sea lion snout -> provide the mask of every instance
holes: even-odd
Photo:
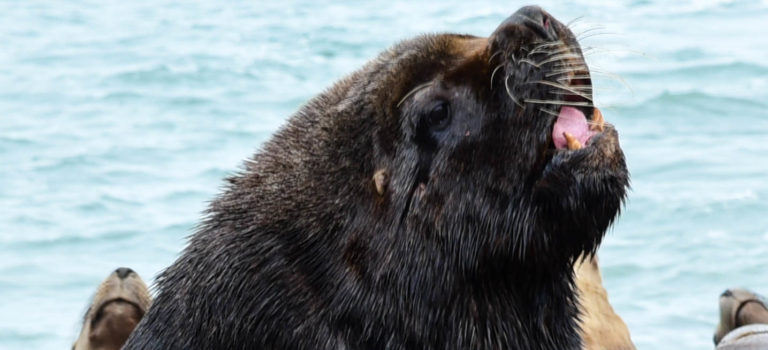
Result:
[[[135,273],[132,269],[124,267],[119,267],[121,268],[116,269],[114,273],[121,279],[124,279],[130,276],[131,274],[135,274]]]
[[[568,36],[568,32],[564,31],[565,26],[552,16],[541,8],[537,6],[527,6],[521,8],[506,19],[499,25],[491,36],[503,47],[514,50],[518,50],[524,47],[528,44],[536,42],[552,42],[561,39],[565,36]]]
[[[538,34],[541,38],[549,41],[557,39],[557,34],[552,25],[556,20],[539,6],[526,6],[521,8],[505,20],[498,28],[503,28],[509,26],[523,26]]]
[[[132,269],[125,267],[120,267],[111,272],[99,286],[93,298],[92,303],[85,315],[80,335],[73,345],[73,350],[95,350],[120,349],[149,308],[151,299],[147,286],[138,274]]]
[[[513,110],[536,110],[562,121],[572,121],[559,125],[569,127],[559,131],[551,137],[558,149],[577,149],[587,145],[589,138],[602,129],[604,122],[602,114],[596,111],[592,93],[592,82],[590,72],[582,53],[577,38],[569,28],[542,9],[536,6],[528,6],[520,9],[500,24],[490,36],[488,50],[492,88],[499,86],[497,97],[511,99],[514,103]],[[567,142],[569,138],[579,142]],[[571,143],[575,147],[565,147]],[[500,70],[506,74],[497,74]],[[495,81],[496,76],[502,77]],[[516,114],[512,110],[510,115]],[[571,135],[565,135],[564,131]]]

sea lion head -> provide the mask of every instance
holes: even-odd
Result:
[[[489,37],[449,34],[425,35],[400,43],[311,103],[298,114],[300,119],[320,112],[326,114],[311,125],[295,121],[279,136],[304,137],[312,141],[310,154],[302,154],[301,159],[310,160],[321,154],[331,166],[315,170],[317,183],[327,187],[317,191],[337,202],[352,204],[344,221],[353,225],[347,243],[349,262],[358,271],[365,246],[376,244],[404,254],[415,246],[436,251],[443,260],[466,271],[476,270],[480,264],[489,263],[499,266],[513,262],[567,269],[562,262],[571,261],[583,252],[593,252],[620,209],[628,184],[628,174],[615,129],[602,121],[602,114],[594,107],[591,76],[573,32],[539,7],[524,7],[503,22]],[[269,151],[296,159],[295,145],[277,141],[267,145]],[[360,233],[375,227],[375,234]],[[356,221],[349,218],[366,211]],[[319,133],[307,130],[326,129]]]
[[[478,271],[479,265],[506,266],[514,263],[565,271],[581,253],[594,251],[619,210],[628,186],[628,173],[615,128],[603,123],[601,113],[594,107],[590,72],[573,32],[539,7],[523,7],[498,26],[489,37],[449,34],[425,35],[399,43],[302,107],[247,165],[246,175],[230,178],[230,190],[212,205],[211,228],[223,221],[236,220],[243,227],[290,223],[291,231],[310,232],[313,238],[341,242],[349,270],[358,273],[405,264],[422,264],[413,249],[431,251],[430,264],[451,266],[462,271]]]
[[[149,308],[151,300],[146,284],[134,271],[129,268],[121,267],[112,272],[99,286],[91,304],[85,315],[80,335],[73,346],[73,350],[97,350],[120,349]]]
[[[719,299],[720,317],[714,336],[714,343],[717,345],[727,334],[735,329],[748,325],[757,324],[768,324],[768,301],[763,296],[748,290],[740,288],[733,288],[725,291],[721,294]]]

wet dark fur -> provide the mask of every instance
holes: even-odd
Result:
[[[615,130],[611,128],[592,139],[591,146],[577,151],[555,151],[550,136],[554,120],[531,103],[519,109],[503,87],[506,76],[516,97],[552,98],[548,88],[527,83],[542,78],[543,71],[511,61],[514,54],[556,34],[566,46],[576,44],[571,33],[552,18],[553,32],[540,34],[510,17],[489,39],[455,35],[427,35],[400,43],[303,106],[229,182],[226,190],[210,207],[207,216],[180,258],[159,277],[157,299],[125,349],[578,349],[580,342],[575,323],[577,312],[572,276],[573,260],[582,253],[594,251],[619,210],[629,180]],[[429,118],[438,100],[449,103],[451,120],[445,125],[434,125]],[[379,169],[386,169],[389,180],[383,196],[378,194],[371,177]],[[501,62],[506,66],[491,85],[491,70]],[[404,98],[413,88],[426,82],[434,84]]]

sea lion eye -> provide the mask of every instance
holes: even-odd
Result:
[[[431,111],[427,114],[427,122],[430,127],[434,130],[443,130],[449,125],[450,121],[450,109],[448,103],[443,100],[432,107]]]

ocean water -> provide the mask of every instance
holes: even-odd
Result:
[[[287,1],[20,1],[0,0],[0,349],[52,349],[69,347],[77,335],[84,310],[97,284],[116,266],[130,266],[149,281],[176,258],[207,204],[219,191],[223,177],[237,170],[243,159],[252,154],[302,103],[395,42],[425,32],[457,32],[488,36],[502,20],[527,2],[447,1],[424,3],[412,1],[341,2]],[[575,19],[574,29],[590,49],[587,59],[595,72],[596,100],[606,118],[617,126],[632,175],[632,191],[621,216],[599,251],[604,278],[613,306],[626,322],[639,349],[712,349],[712,333],[717,321],[717,297],[726,287],[743,286],[768,294],[768,1],[598,1],[538,2],[563,22]]]

